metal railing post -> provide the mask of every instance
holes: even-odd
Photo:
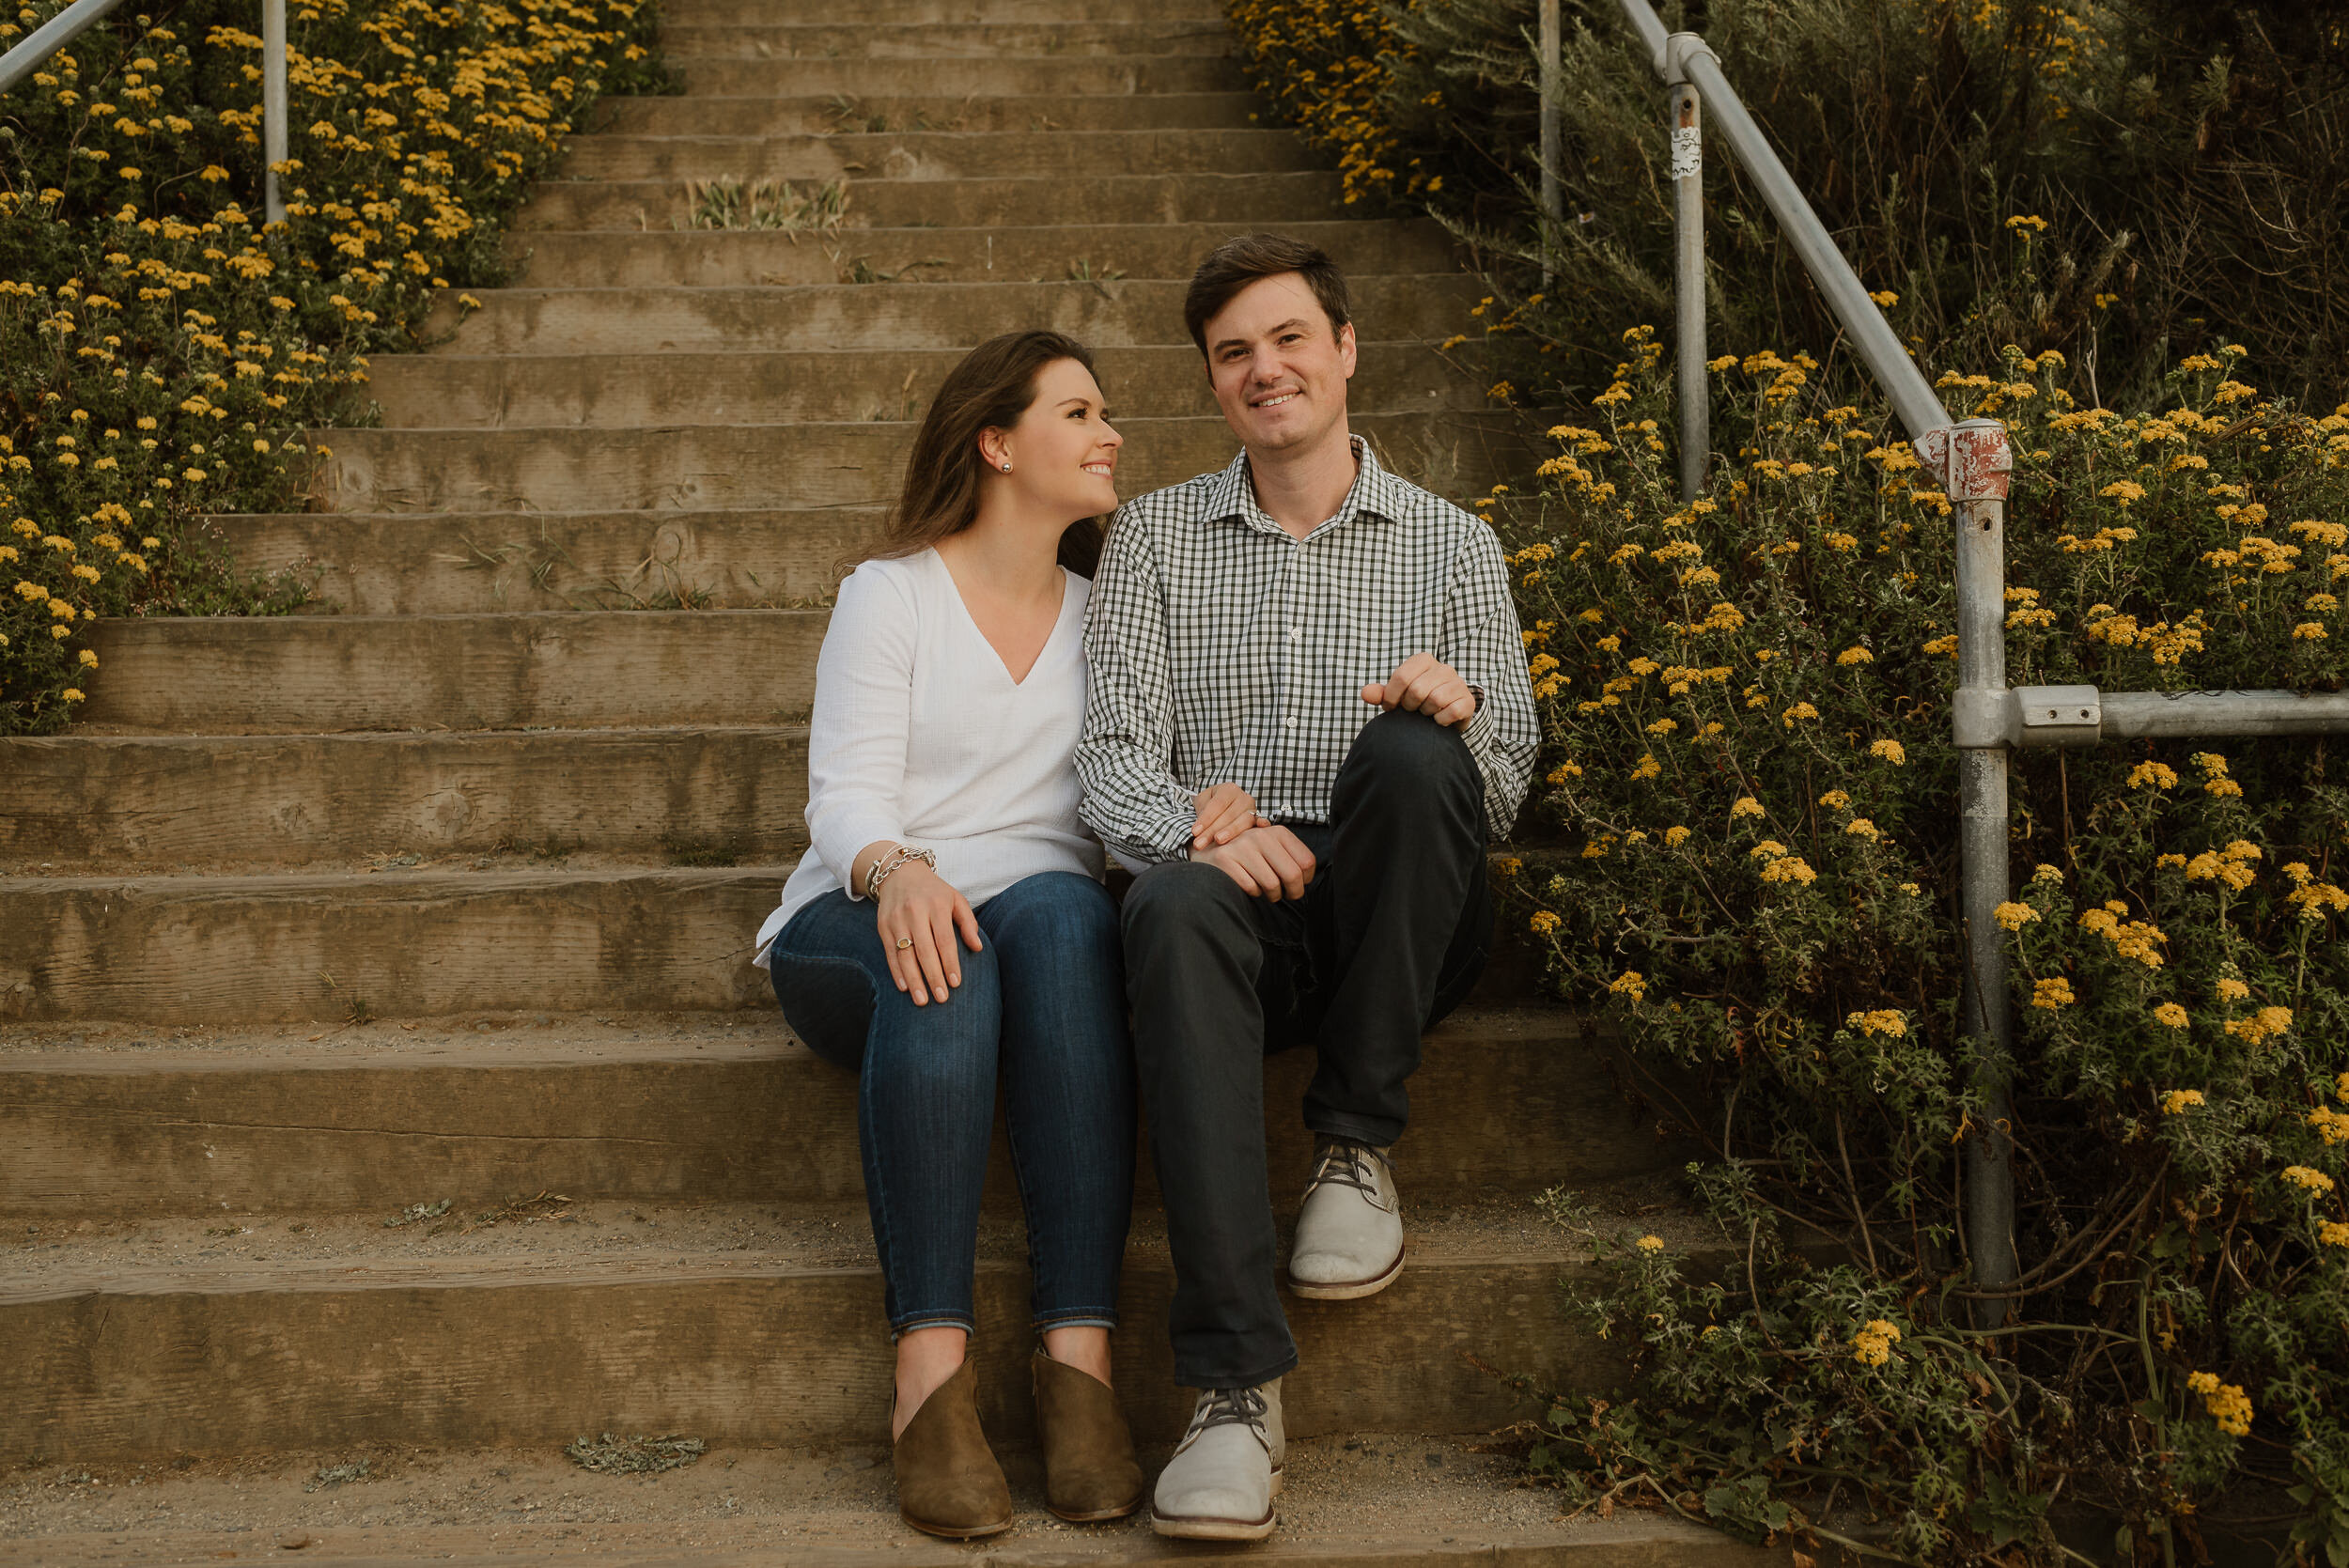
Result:
[[[2014,1023],[2006,949],[1995,911],[2009,894],[2010,821],[2007,747],[2000,743],[1960,746],[1958,790],[1963,976],[1958,1024],[1972,1087],[1982,1102],[1985,1124],[1965,1141],[1967,1244],[1975,1285],[1995,1289],[2012,1284],[2020,1271],[2015,1233],[2014,1125],[2010,1078]],[[1959,692],[2005,692],[2003,524],[2011,456],[2004,427],[1995,420],[1970,419],[1925,439],[1927,459],[1937,458],[1953,509]],[[2012,1303],[1991,1303],[1983,1314],[1984,1327],[2008,1321]]]
[[[286,211],[278,168],[288,158],[288,100],[286,15],[285,0],[262,0],[263,77],[263,124],[265,222],[272,226],[286,223]]]
[[[1703,489],[1709,458],[1709,394],[1707,370],[1702,144],[1702,99],[1695,86],[1684,82],[1672,87],[1670,99],[1671,166],[1674,196],[1674,283],[1681,496],[1684,503],[1695,500]]]
[[[1544,225],[1541,244],[1543,284],[1547,288],[1554,273],[1556,238],[1563,226],[1563,201],[1558,168],[1563,156],[1560,112],[1562,32],[1560,0],[1539,0],[1537,35],[1539,105],[1540,206]]]

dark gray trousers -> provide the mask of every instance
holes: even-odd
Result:
[[[1249,1387],[1286,1374],[1299,1359],[1276,1290],[1276,1243],[1265,1145],[1264,1054],[1310,1042],[1318,1060],[1302,1109],[1312,1131],[1392,1145],[1408,1120],[1408,1079],[1420,1063],[1422,1032],[1458,1004],[1483,970],[1491,938],[1482,777],[1459,735],[1417,713],[1389,712],[1372,719],[1356,738],[1335,780],[1330,824],[1289,826],[1315,852],[1318,869],[1302,901],[1252,899],[1213,864],[1175,862],[1143,871],[1125,899],[1123,918],[1139,1084],[1165,1207],[1176,1282],[1169,1315],[1176,1382],[1193,1388]]]

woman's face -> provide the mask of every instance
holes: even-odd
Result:
[[[1034,398],[1012,430],[988,432],[982,440],[983,450],[989,453],[996,481],[1011,486],[1023,504],[1069,520],[1112,513],[1119,503],[1112,476],[1123,438],[1110,426],[1102,395],[1092,373],[1075,360],[1062,358],[1045,366],[1036,376]],[[1008,474],[1001,467],[1006,460],[1012,465]]]

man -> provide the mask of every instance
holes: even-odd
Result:
[[[1267,1050],[1311,1041],[1318,1062],[1302,1110],[1317,1144],[1286,1270],[1299,1296],[1343,1299],[1377,1294],[1401,1271],[1405,1237],[1389,1149],[1403,1130],[1423,1032],[1459,1002],[1483,967],[1491,927],[1485,844],[1510,824],[1527,788],[1538,731],[1503,555],[1483,522],[1387,471],[1347,426],[1346,391],[1358,352],[1343,275],[1316,246],[1260,234],[1224,242],[1197,268],[1184,307],[1218,403],[1244,450],[1227,469],[1128,503],[1114,519],[1092,593],[1086,635],[1092,683],[1077,763],[1085,793],[1081,815],[1138,877],[1123,910],[1137,1058],[1177,1279],[1170,1317],[1177,1382],[1201,1390],[1190,1431],[1155,1487],[1154,1524],[1162,1535],[1248,1541],[1270,1534],[1283,1441],[1279,1381],[1299,1360],[1278,1296],[1264,1135],[1262,1057]],[[1253,800],[1243,831],[1212,831],[1200,797],[1213,785],[1237,785]]]

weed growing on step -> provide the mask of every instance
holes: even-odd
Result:
[[[836,178],[804,193],[788,181],[761,180],[745,183],[729,176],[710,180],[689,180],[686,186],[690,216],[672,225],[676,229],[754,230],[828,234],[839,229],[851,204],[848,179]]]
[[[444,294],[499,277],[499,228],[583,109],[600,93],[658,85],[646,46],[654,13],[627,0],[443,7],[418,0],[354,7],[345,0],[295,4],[289,21],[290,156],[282,172],[288,216],[280,227],[263,224],[258,39],[250,6],[195,0],[161,16],[126,8],[85,35],[0,103],[0,734],[62,728],[99,673],[96,618],[138,613],[274,613],[301,602],[303,583],[239,572],[200,523],[206,513],[299,509],[324,450],[303,432],[362,417],[367,351],[406,346]],[[47,0],[0,20],[0,48],[20,39],[65,7]]]
[[[660,1436],[618,1436],[606,1432],[592,1439],[583,1435],[565,1448],[565,1453],[583,1468],[602,1473],[627,1474],[658,1473],[694,1463],[708,1452],[705,1440],[673,1434]]]
[[[1553,863],[1520,865],[1515,882],[1563,999],[1610,1011],[1668,1117],[1708,1152],[1692,1180],[1744,1257],[1721,1281],[1692,1281],[1662,1241],[1621,1248],[1614,1285],[1579,1307],[1629,1357],[1634,1376],[1613,1401],[1557,1400],[1544,1422],[1536,1467],[1590,1500],[1642,1497],[1751,1536],[1809,1531],[1838,1502],[1884,1519],[1883,1548],[1908,1561],[2060,1562],[2049,1512],[2058,1500],[2119,1515],[2123,1560],[2196,1560],[2247,1482],[2266,1483],[2308,1551],[2349,1547],[2349,791],[2336,740],[2148,742],[2015,756],[2012,898],[1974,941],[2005,943],[2015,967],[2021,1287],[2009,1297],[1973,1294],[1959,1185],[1966,1149],[1986,1125],[1958,1037],[1952,510],[1878,405],[1824,407],[1809,359],[1763,353],[1714,365],[1734,418],[1710,499],[1679,503],[1657,340],[1642,328],[1587,424],[1559,425],[1542,491],[1507,525],[1548,744],[1540,807],[1568,844]],[[2313,419],[2234,379],[2236,350],[2186,359],[2155,404],[2130,414],[2072,406],[2058,356],[2009,352],[1995,375],[1944,379],[1952,410],[2008,420],[2015,446],[2004,633],[2015,684],[2095,683],[2108,690],[2342,689],[2349,667],[2349,407]]]

